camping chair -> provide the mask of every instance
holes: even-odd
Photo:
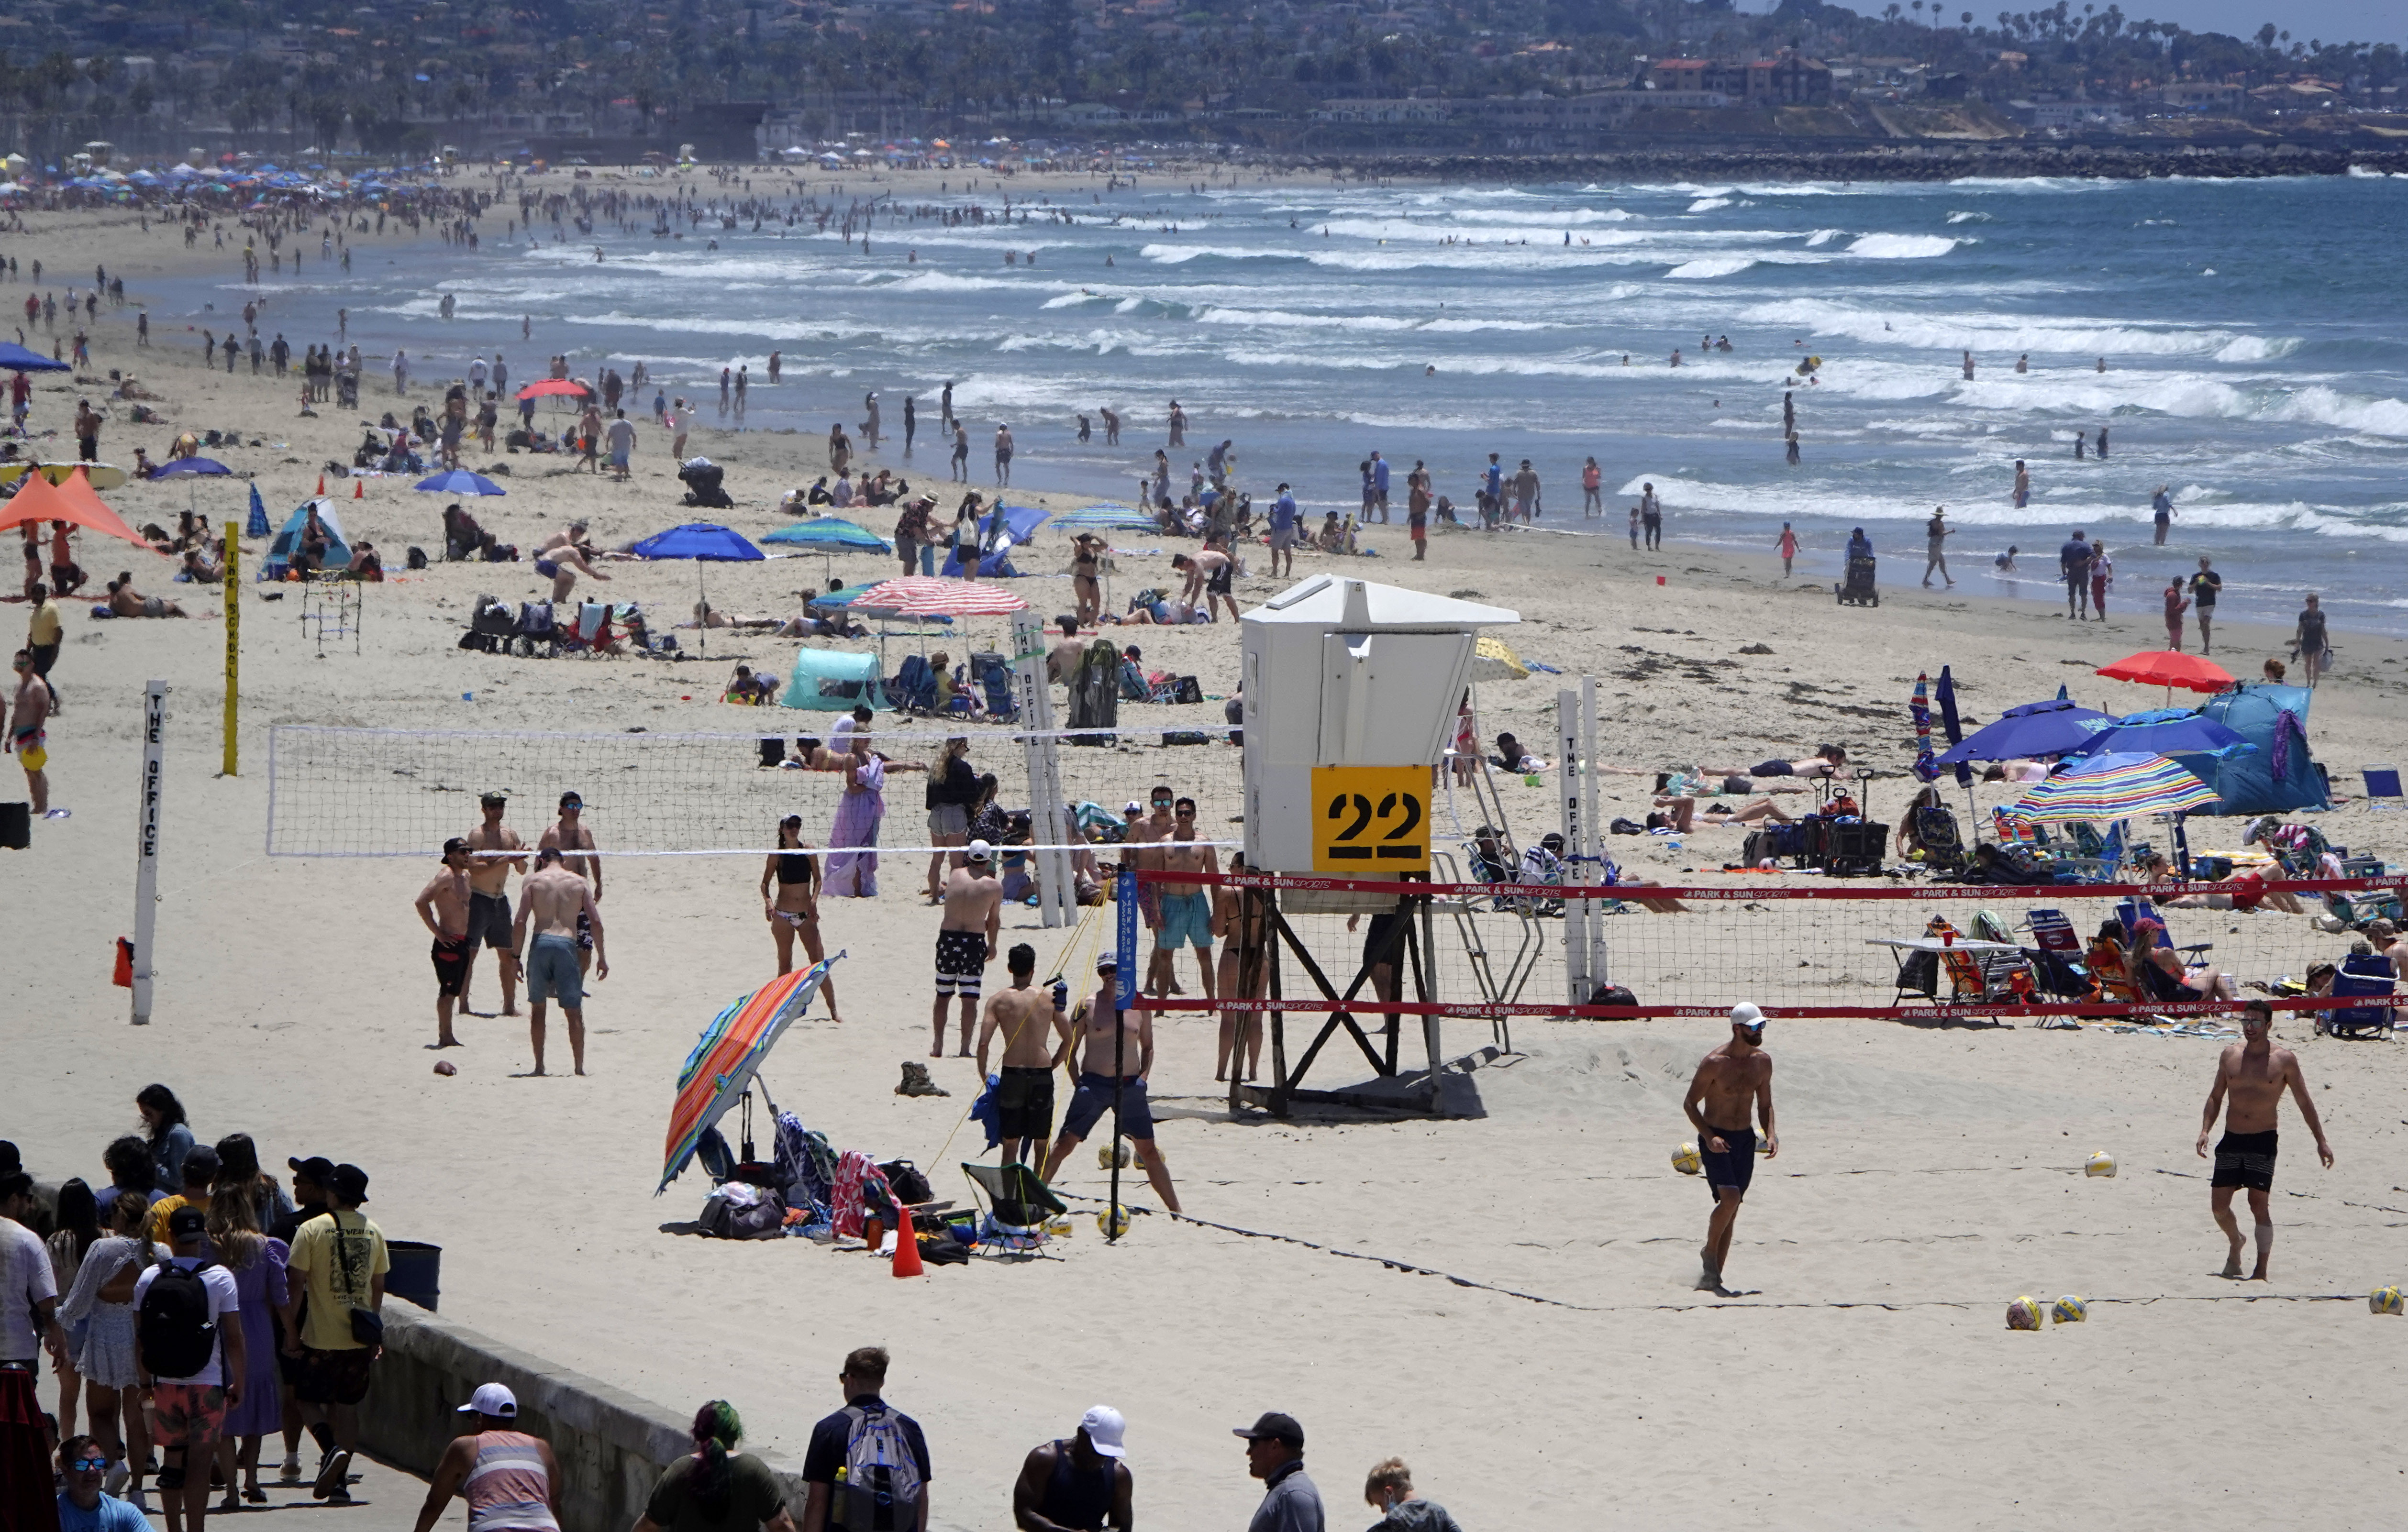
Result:
[[[983,691],[986,714],[991,721],[1009,722],[1017,717],[1009,666],[999,653],[973,653],[970,666]]]
[[[2367,923],[2377,918],[2390,919],[2397,925],[2402,922],[2402,902],[2398,891],[2382,891],[2353,894],[2330,893],[2325,895],[2329,913],[2348,927],[2363,930]]]
[[[1047,1238],[1043,1225],[1048,1215],[1067,1215],[1068,1209],[1043,1182],[1034,1167],[1017,1161],[992,1167],[962,1162],[961,1168],[972,1187],[974,1206],[982,1209],[974,1251],[993,1245],[1003,1252],[1031,1253]]]
[[[890,694],[898,710],[910,713],[931,713],[936,709],[936,682],[933,669],[924,655],[906,655],[896,675],[889,684]]]
[[[1953,812],[1943,805],[1935,804],[1910,809],[1913,820],[1911,837],[1925,852],[1925,866],[1935,870],[1952,872],[1961,869],[1967,859],[1960,830]]]
[[[560,652],[561,636],[555,623],[552,604],[549,600],[521,603],[518,621],[516,647],[521,654],[532,657],[539,652],[545,657],[554,657]]]
[[[2073,846],[2075,855],[2082,858],[2113,860],[2114,856],[2106,841],[2090,823],[2075,822],[2068,825],[2069,835]]]
[[[2102,1002],[2138,1003],[2143,997],[2128,974],[2128,949],[2125,945],[2106,940],[2094,940],[2086,952],[2086,966],[2092,982],[2092,997]]]
[[[1950,947],[1937,954],[1941,969],[1950,979],[1953,1000],[2031,999],[2036,992],[2028,965],[2020,951],[1977,952]],[[2001,941],[2012,939],[1998,918],[1984,912],[1976,916],[1977,939]],[[1965,938],[1944,916],[1933,916],[1927,927],[1927,936]]]
[[[2336,997],[2390,997],[2395,992],[2394,977],[2389,959],[2382,953],[2353,955],[2345,959],[2335,978],[2331,993]],[[2335,1009],[2320,1013],[2317,1029],[2329,1036],[2354,1038],[2388,1033],[2394,1027],[2394,1012],[2388,1005]]]
[[[617,639],[612,630],[613,609],[607,603],[587,602],[580,604],[573,631],[563,632],[560,637],[561,651],[567,653],[607,654]]]
[[[2408,809],[2408,795],[2403,795],[2400,767],[2396,766],[2369,765],[2361,767],[2368,808],[2372,809],[2398,810]]]
[[[2171,926],[2150,899],[2143,895],[2118,902],[2115,913],[2126,933],[2128,948],[2133,944],[2131,939],[2136,927],[2143,919],[2156,921],[2166,932],[2165,944],[2181,955],[2186,969],[2197,969],[2209,966],[2205,955],[2213,950],[2214,943],[2177,944],[2173,941]]]
[[[2068,917],[2059,909],[2037,908],[2027,910],[2026,928],[2034,937],[2037,952],[2028,951],[2040,980],[2040,987],[2048,994],[2076,999],[2091,995],[2094,987],[2081,939]]]

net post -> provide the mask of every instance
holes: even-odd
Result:
[[[1014,613],[1012,672],[1020,716],[1030,805],[1032,839],[1039,845],[1062,846],[1069,839],[1060,784],[1059,759],[1043,646],[1043,627],[1031,609]],[[1039,909],[1042,924],[1050,928],[1071,924],[1075,918],[1075,886],[1069,852],[1061,851],[1034,852],[1039,880]]]
[[[1560,825],[1568,860],[1579,883],[1594,881],[1595,866],[1585,859],[1591,852],[1585,804],[1581,789],[1582,740],[1579,692],[1565,687],[1556,693],[1556,709]],[[1567,1003],[1581,1004],[1591,991],[1589,966],[1591,903],[1583,897],[1566,900],[1563,923]]]
[[[222,751],[222,775],[231,777],[238,774],[238,744],[237,739],[239,628],[239,524],[231,519],[223,523],[222,597],[224,604],[224,686]]]
[[[1603,842],[1604,826],[1600,818],[1598,774],[1595,766],[1598,757],[1596,678],[1592,675],[1582,678],[1581,697],[1583,822],[1585,828],[1585,843],[1581,849],[1594,873],[1591,882],[1602,877],[1604,867]],[[1589,948],[1586,971],[1591,985],[1606,983],[1610,978],[1603,910],[1595,902],[1585,902]]]
[[[156,920],[157,884],[166,681],[153,679],[147,683],[144,707],[144,743],[139,792],[134,947],[131,964],[131,1024],[148,1025],[152,1009],[152,962]]]

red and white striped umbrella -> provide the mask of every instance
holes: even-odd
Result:
[[[963,616],[1005,615],[1027,609],[1028,602],[1010,591],[991,584],[920,576],[892,578],[866,591],[853,605],[856,608],[883,611],[908,616]]]

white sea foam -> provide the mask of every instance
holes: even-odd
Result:
[[[2301,343],[2298,337],[2243,336],[2234,338],[2215,351],[2214,359],[2220,362],[2234,363],[2249,363],[2268,361],[2290,355]]]
[[[2044,322],[2014,315],[1974,312],[1941,315],[1882,312],[1820,298],[1786,299],[1751,308],[1745,318],[1756,322],[1809,329],[1817,336],[1842,336],[1870,343],[1951,351],[1969,347],[1982,352],[2070,353],[2080,357],[2114,354],[2196,355],[2212,353],[2238,338],[2229,331],[2172,327],[2145,328],[2104,319],[2059,318]]]
[[[1827,228],[1816,230],[1808,236],[1805,242],[1809,248],[1823,246],[1838,236],[1843,231]]]
[[[1687,213],[1696,214],[1709,212],[1731,206],[1732,198],[1710,196],[1699,198],[1690,204],[1686,209]]]
[[[1969,210],[1950,211],[1945,222],[1952,225],[1978,222],[1990,222],[1992,215],[1986,212]]]
[[[1848,254],[1871,259],[1921,259],[1945,255],[1965,241],[1944,236],[1886,234],[1870,234],[1858,237],[1848,248]]]
[[[1736,274],[1757,265],[1756,258],[1745,255],[1707,256],[1692,260],[1672,267],[1666,274],[1669,279],[1705,279]]]

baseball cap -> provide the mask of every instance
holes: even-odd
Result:
[[[1081,1429],[1086,1432],[1091,1444],[1097,1453],[1108,1457],[1118,1458],[1125,1456],[1125,1421],[1120,1411],[1107,1405],[1096,1405],[1086,1410],[1080,1423]]]
[[[183,1179],[186,1183],[215,1181],[222,1168],[220,1158],[214,1148],[204,1145],[194,1147],[187,1153],[183,1166]]]
[[[501,791],[495,790],[486,792],[481,795],[480,803],[487,805],[507,803],[508,795]]]
[[[1098,972],[1115,972],[1118,966],[1117,954],[1111,952],[1100,952],[1096,960],[1096,967]]]
[[[329,1189],[350,1201],[365,1201],[369,1179],[366,1172],[354,1165],[344,1163],[334,1167],[329,1179],[325,1183]]]
[[[455,836],[448,838],[443,844],[442,854],[448,856],[456,852],[465,852],[470,849],[464,837]]]
[[[582,804],[581,794],[572,790],[562,794],[558,801],[560,807],[566,808],[573,806],[581,808]]]
[[[171,1236],[179,1239],[200,1236],[205,1232],[207,1216],[199,1208],[187,1206],[175,1210],[168,1217],[168,1230]]]
[[[1233,1435],[1250,1439],[1275,1439],[1299,1451],[1304,1445],[1304,1435],[1300,1425],[1291,1416],[1279,1412],[1264,1412],[1251,1428],[1233,1428]]]
[[[1732,1008],[1729,1013],[1729,1020],[1732,1024],[1756,1031],[1762,1031],[1767,1019],[1759,1008],[1753,1003],[1743,1002]]]
[[[1145,805],[1139,800],[1131,799],[1125,805],[1124,813],[1136,813],[1144,811]]]
[[[288,1167],[297,1176],[307,1179],[315,1184],[324,1188],[329,1184],[335,1169],[334,1162],[322,1156],[288,1157]]]
[[[462,1414],[475,1414],[502,1419],[516,1419],[518,1406],[513,1393],[508,1386],[498,1382],[485,1382],[475,1389],[468,1402],[459,1407],[455,1412]]]
[[[992,859],[992,848],[989,842],[983,839],[974,838],[968,842],[966,851],[966,860],[972,863],[986,863]]]

